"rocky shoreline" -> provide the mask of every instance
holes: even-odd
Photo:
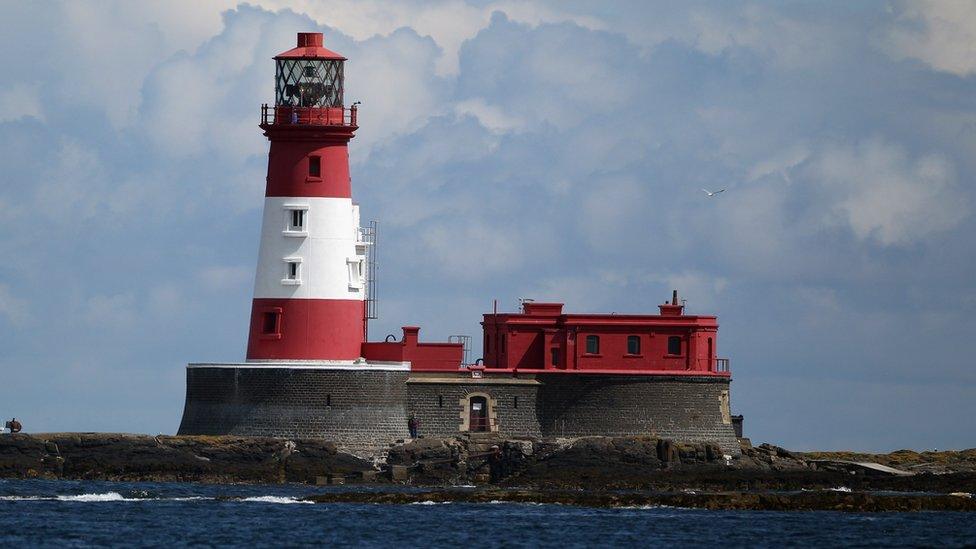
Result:
[[[681,444],[650,437],[590,437],[575,439],[511,439],[480,435],[421,439],[394,443],[382,458],[369,460],[345,453],[333,443],[321,440],[289,440],[257,437],[157,436],[96,433],[8,434],[0,436],[0,478],[25,478],[236,483],[371,484],[371,490],[345,490],[310,496],[311,501],[389,503],[510,501],[617,507],[658,505],[718,509],[893,511],[912,510],[976,511],[976,450],[918,453],[905,450],[889,454],[795,453],[772,445],[744,446],[741,456],[729,457],[713,444]],[[433,490],[403,489],[398,486],[437,487]],[[476,489],[457,490],[451,487],[473,485]]]
[[[882,494],[829,491],[817,491],[786,493],[724,492],[682,492],[636,493],[601,491],[564,491],[484,489],[474,490],[443,489],[438,491],[408,492],[346,491],[308,496],[305,500],[317,503],[429,504],[446,503],[498,503],[551,504],[615,508],[658,507],[698,508],[712,510],[819,511],[876,512],[953,511],[976,512],[976,501],[969,496],[953,495]]]

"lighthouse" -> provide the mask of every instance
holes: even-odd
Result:
[[[275,56],[275,103],[261,106],[260,127],[270,143],[261,232],[245,361],[189,363],[186,367],[186,401],[178,434],[326,438],[341,449],[369,459],[384,456],[391,442],[406,438],[411,417],[420,423],[424,436],[449,437],[475,432],[523,437],[656,436],[681,441],[716,441],[729,456],[739,453],[730,407],[730,360],[717,357],[718,325],[716,316],[687,314],[675,291],[657,314],[575,314],[563,311],[563,303],[523,302],[519,312],[494,312],[483,316],[484,357],[470,361],[467,335],[450,336],[446,342],[421,342],[419,326],[409,325],[379,341],[367,341],[367,320],[376,317],[372,278],[375,243],[375,227],[361,227],[359,209],[352,201],[348,146],[358,128],[356,102],[347,108],[344,101],[344,57],[324,47],[321,33],[299,33],[296,47]]]
[[[366,330],[366,276],[369,233],[360,228],[358,205],[352,202],[348,153],[348,144],[357,128],[356,106],[344,107],[344,64],[347,58],[324,47],[322,33],[299,33],[296,47],[275,56],[275,104],[262,106],[261,127],[270,144],[263,216],[246,357],[248,362],[275,361],[350,361],[360,358]]]

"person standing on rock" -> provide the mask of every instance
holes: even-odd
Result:
[[[411,439],[415,439],[418,438],[418,432],[420,423],[418,419],[412,413],[408,420],[408,427]]]

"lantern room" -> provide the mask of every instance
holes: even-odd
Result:
[[[323,47],[323,33],[298,33],[298,46],[276,56],[275,99],[276,106],[286,106],[327,108],[343,106],[343,66],[346,58]]]

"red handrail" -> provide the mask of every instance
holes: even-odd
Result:
[[[261,108],[261,125],[305,125],[328,126],[357,126],[357,108],[354,106],[350,108],[340,107],[303,107],[283,105],[270,106],[264,103]]]

